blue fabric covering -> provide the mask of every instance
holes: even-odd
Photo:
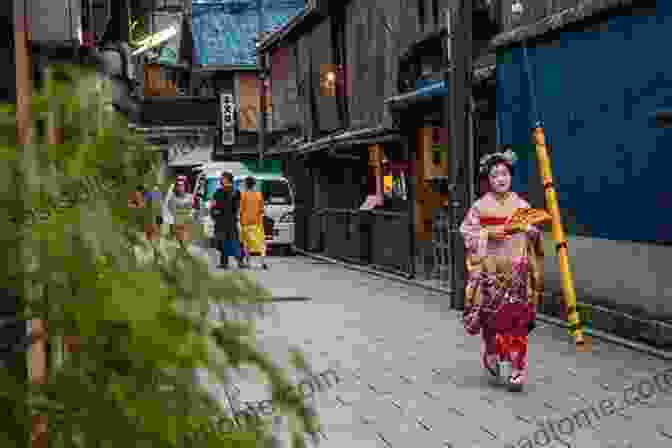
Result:
[[[256,0],[209,0],[203,1],[193,0],[192,31],[199,65],[256,65],[255,40],[260,30],[260,24],[265,32],[282,27],[293,17],[299,14],[304,8],[304,0],[263,0],[260,19]]]
[[[565,222],[575,221],[579,235],[616,240],[672,242],[672,185],[667,181],[672,163],[672,128],[658,128],[650,118],[652,111],[672,108],[672,58],[653,57],[641,48],[652,48],[668,37],[672,24],[672,2],[658,3],[654,16],[618,16],[609,18],[600,32],[563,32],[555,43],[528,49],[536,99],[547,140],[552,146],[553,173],[560,205],[565,213]],[[519,156],[531,141],[531,129],[535,120],[528,79],[521,49],[500,51],[497,67],[497,111],[500,134],[499,142],[520,147]],[[538,178],[531,184],[532,172],[538,170],[536,157],[526,157],[518,163],[513,188],[517,191],[528,191],[533,188],[541,188]]]

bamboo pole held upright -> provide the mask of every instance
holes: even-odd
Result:
[[[552,216],[552,231],[559,259],[562,276],[562,285],[567,309],[568,329],[571,336],[573,336],[577,345],[584,345],[583,331],[576,304],[576,295],[573,277],[570,265],[567,241],[561,219],[556,191],[554,184],[550,160],[546,144],[544,131],[540,123],[536,123],[533,133],[539,169],[541,176],[548,210]]]

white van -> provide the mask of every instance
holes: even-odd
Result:
[[[253,176],[257,181],[255,191],[262,191],[265,201],[265,221],[266,245],[283,248],[285,253],[289,253],[294,242],[294,222],[295,200],[294,192],[288,180],[280,175],[275,174],[255,173],[242,169],[237,172],[227,169],[210,169],[206,168],[198,176],[196,181],[195,192],[201,199],[196,201],[196,209],[194,215],[204,228],[204,233],[211,243],[214,236],[214,222],[209,213],[210,202],[215,192],[219,187],[222,173],[226,171],[231,172],[234,176],[234,189],[238,191],[245,191],[244,179],[249,176]]]

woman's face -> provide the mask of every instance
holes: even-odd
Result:
[[[489,176],[490,185],[492,189],[495,193],[505,193],[510,191],[511,185],[511,174],[508,167],[503,163],[499,163],[492,167]]]
[[[227,190],[231,190],[233,187],[233,185],[231,181],[228,177],[222,177],[220,183],[223,189],[229,191]]]

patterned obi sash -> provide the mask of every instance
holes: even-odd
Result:
[[[504,225],[508,222],[509,218],[509,217],[484,216],[481,216],[480,219],[480,225],[483,226],[495,226]]]

